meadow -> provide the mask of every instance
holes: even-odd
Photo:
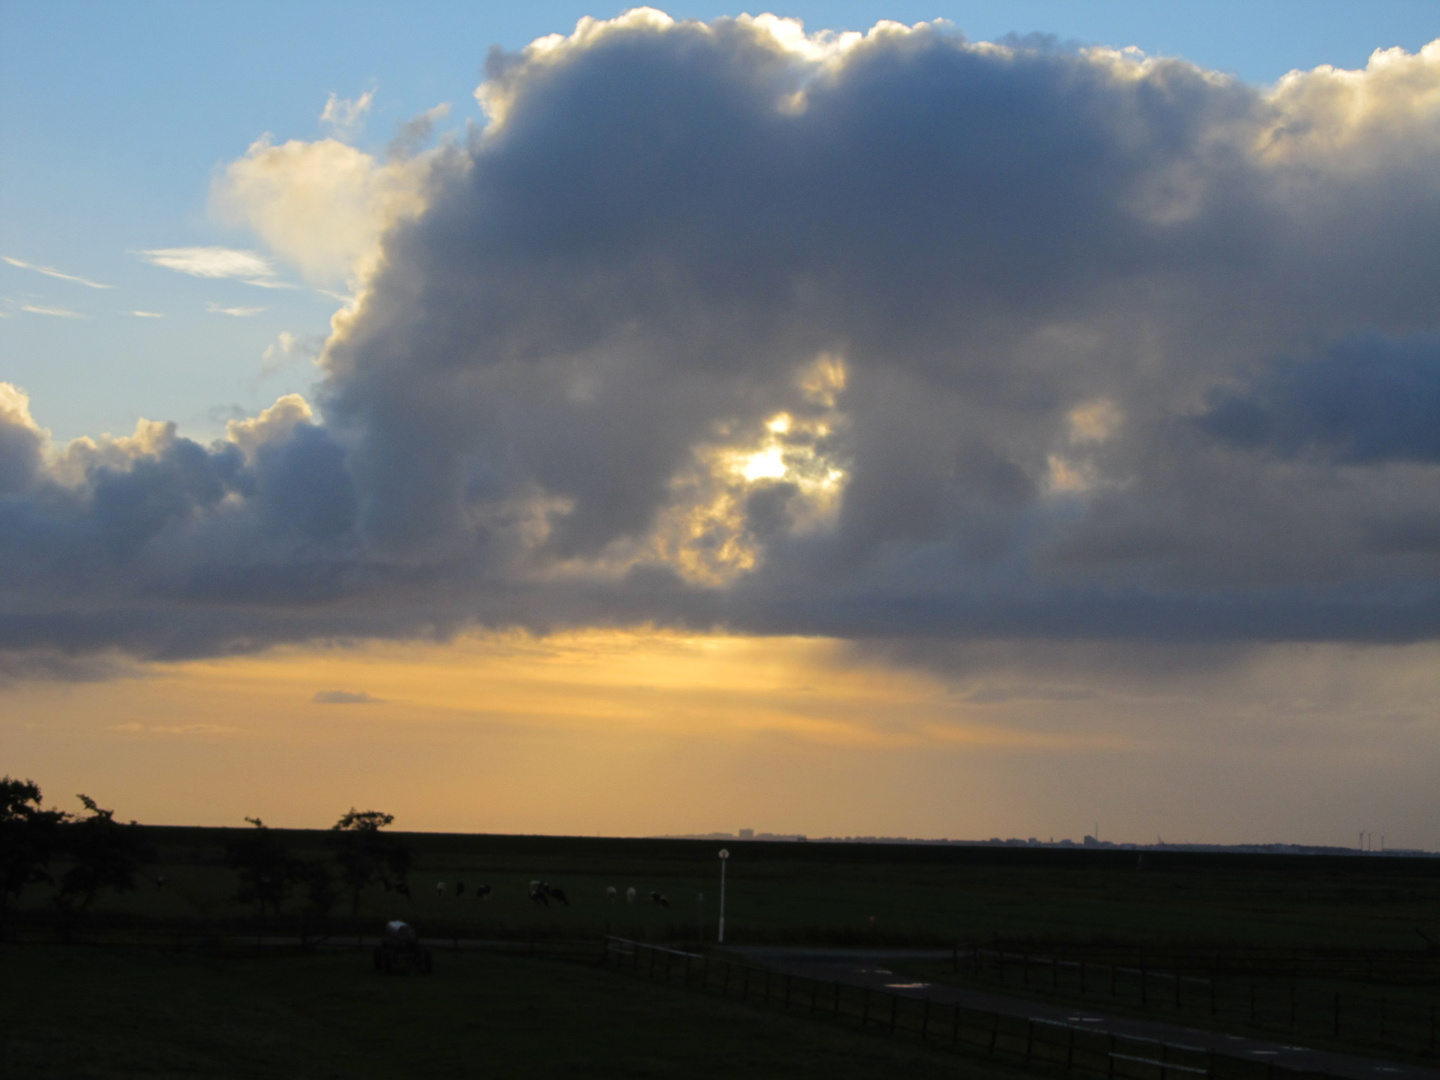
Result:
[[[28,890],[6,952],[5,1014],[30,1017],[6,1038],[4,1060],[13,1075],[257,1075],[284,1058],[288,1075],[417,1075],[466,1075],[480,1062],[534,1062],[533,1075],[732,1075],[741,1068],[764,1075],[862,1076],[956,1068],[956,1058],[675,988],[629,980],[587,962],[606,934],[693,949],[712,948],[718,909],[720,842],[396,833],[414,853],[409,896],[373,887],[365,891],[357,924],[342,901],[317,930],[329,949],[299,950],[300,899],[264,919],[237,898],[237,876],[225,863],[226,845],[240,830],[149,828],[156,856],[131,893],[103,893],[85,922],[61,935],[42,887]],[[1440,859],[1146,853],[1143,867],[1132,851],[729,841],[726,904],[727,943],[949,948],[953,959],[916,962],[905,969],[920,977],[1232,1031],[1297,1036],[1316,1044],[1431,1064],[1440,978]],[[369,970],[368,952],[337,948],[358,933],[372,939],[391,918],[403,918],[440,945],[432,979],[384,979]],[[331,854],[324,831],[278,833],[294,855],[321,861]],[[528,900],[529,883],[539,878],[565,890],[569,906]],[[1005,1074],[994,1062],[966,1060],[971,1075]],[[1344,1024],[1331,1031],[1331,1001],[1343,994]]]

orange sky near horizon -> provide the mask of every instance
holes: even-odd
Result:
[[[1345,843],[1355,838],[1338,820],[1389,831],[1391,846],[1433,846],[1437,840],[1402,812],[1422,797],[1434,751],[1434,648],[1360,650],[1328,646],[1273,649],[1203,671],[1082,678],[1040,655],[1009,678],[936,673],[887,661],[836,641],[605,630],[536,638],[520,634],[471,635],[449,643],[367,644],[278,649],[255,656],[155,665],[137,677],[94,683],[22,682],[3,690],[6,771],[39,781],[50,803],[63,807],[82,790],[127,820],[235,826],[251,815],[278,826],[325,827],[352,805],[394,812],[399,829],[625,835],[755,830],[825,835],[1080,838],[1098,826],[1105,840]],[[1387,711],[1357,718],[1353,702],[1387,696]],[[1377,774],[1386,774],[1392,805],[1374,802]],[[316,698],[337,693],[362,700],[334,704]],[[1384,730],[1384,740],[1367,749],[1367,730]]]

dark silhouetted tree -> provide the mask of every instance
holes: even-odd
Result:
[[[336,862],[340,869],[340,876],[352,899],[352,922],[357,922],[362,892],[368,887],[378,883],[388,890],[398,883],[403,883],[413,860],[413,855],[409,848],[395,838],[380,831],[394,822],[393,815],[376,811],[357,811],[352,808],[332,828]]]
[[[61,875],[58,902],[67,913],[87,912],[96,895],[103,889],[125,892],[135,890],[135,875],[143,865],[155,859],[153,849],[146,839],[142,827],[133,821],[127,824],[114,821],[112,810],[100,808],[93,799],[81,794],[79,798],[87,811],[86,815],[70,819],[60,828],[60,847],[72,865]]]
[[[335,882],[327,866],[320,861],[305,861],[300,864],[301,881],[306,901],[301,931],[303,944],[308,945],[311,934],[321,932],[330,913],[340,898],[335,888]]]
[[[304,875],[304,864],[293,858],[281,839],[258,818],[245,818],[254,828],[226,841],[226,864],[237,872],[241,884],[236,899],[242,903],[255,903],[262,923],[268,911],[278,918],[284,903]]]
[[[41,789],[32,781],[15,779],[5,776],[0,782],[0,939],[7,932],[11,910],[28,884],[51,881],[46,869],[56,847],[58,827],[67,816],[57,810],[43,810]]]

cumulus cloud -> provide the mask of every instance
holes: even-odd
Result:
[[[387,156],[391,159],[407,159],[412,157],[423,148],[433,135],[437,124],[449,115],[450,107],[448,103],[442,103],[403,123],[387,148]]]
[[[1197,642],[1423,640],[1440,633],[1440,450],[1435,441],[1440,199],[1440,47],[1377,53],[1365,70],[1296,72],[1271,88],[1131,51],[969,42],[941,26],[881,24],[865,34],[813,34],[773,16],[684,23],[645,9],[490,57],[479,97],[491,121],[465,143],[383,163],[337,140],[255,144],[216,181],[215,203],[313,281],[347,281],[358,291],[326,342],[313,406],[294,397],[205,447],[162,425],[38,452],[32,422],[6,419],[20,448],[0,511],[0,643],[11,649],[125,650],[137,656],[190,655],[330,636],[442,636],[465,626],[655,624],[839,636],[859,642],[1110,641]]]
[[[222,220],[250,228],[279,256],[297,267],[313,285],[348,283],[371,274],[378,264],[380,236],[396,223],[421,212],[424,162],[418,159],[383,162],[334,138],[310,142],[293,140],[274,146],[267,137],[254,142],[245,156],[229,165],[212,190],[212,208]]]
[[[315,360],[323,350],[324,338],[319,335],[302,335],[287,331],[281,331],[275,340],[263,350],[259,376],[262,380],[276,373],[289,364],[298,360]]]

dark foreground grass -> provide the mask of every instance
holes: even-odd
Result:
[[[0,952],[0,1076],[35,1078],[198,1077],[389,1078],[436,1080],[497,1075],[532,1077],[896,1077],[1016,1080],[1013,1071],[840,1028],[654,984],[585,965],[485,954],[438,954],[432,977],[383,977],[372,972],[368,954],[340,952],[305,955],[192,954],[83,946],[8,946]]]

